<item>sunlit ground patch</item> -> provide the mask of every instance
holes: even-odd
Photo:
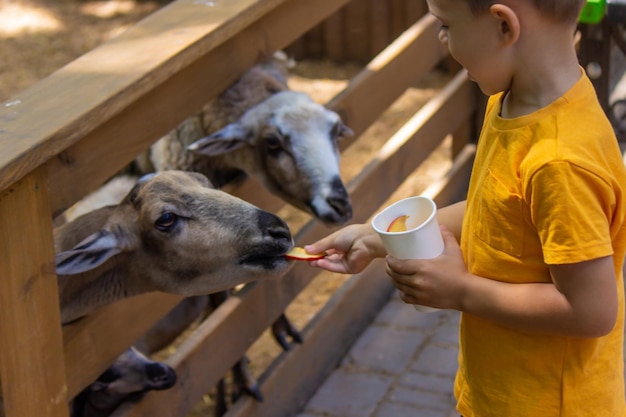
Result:
[[[41,8],[27,5],[2,2],[0,5],[0,37],[11,37],[26,33],[52,33],[57,32],[63,29],[63,24],[53,14],[46,10]]]
[[[127,14],[131,13],[136,6],[136,2],[133,0],[109,0],[107,1],[94,1],[86,2],[80,7],[81,13],[100,18],[110,18],[115,16]]]

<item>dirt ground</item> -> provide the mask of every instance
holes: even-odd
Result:
[[[164,5],[168,1],[148,1],[118,0],[98,1],[76,0],[0,0],[0,100],[7,103],[12,96],[102,43],[121,33],[129,26]],[[352,146],[342,156],[342,176],[346,182],[358,174],[367,158],[418,109],[443,86],[449,77],[438,73],[434,73],[421,83],[410,89]],[[298,62],[289,81],[291,89],[308,92],[317,102],[326,103],[347,84],[347,80],[361,69],[356,65],[339,65],[325,61]],[[296,299],[287,309],[287,316],[297,328],[302,329],[348,277],[336,274],[325,273],[319,275]],[[449,142],[447,140],[433,156],[406,184],[412,194],[418,193],[426,187],[432,178],[441,174],[450,167]],[[258,377],[281,351],[267,331],[248,351],[253,371]],[[293,209],[285,209],[278,213],[295,229],[308,220],[308,216]],[[210,395],[206,395],[189,417],[211,416],[212,400]]]

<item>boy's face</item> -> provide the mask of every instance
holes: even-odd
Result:
[[[472,13],[467,3],[463,0],[427,0],[430,12],[442,23],[439,35],[440,41],[447,46],[451,54],[468,72],[469,78],[476,82],[484,93],[488,95],[507,90],[511,81],[511,77],[508,71],[504,51],[501,47],[498,32],[500,22],[490,13],[485,13],[477,16]]]

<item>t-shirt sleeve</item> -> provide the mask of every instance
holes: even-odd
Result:
[[[569,162],[560,161],[550,163],[540,168],[532,177],[526,196],[530,205],[531,219],[537,230],[543,249],[544,261],[548,264],[565,264],[585,261],[613,254],[609,225],[615,201],[614,194],[609,184],[595,173]]]

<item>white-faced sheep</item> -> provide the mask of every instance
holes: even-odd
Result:
[[[177,128],[159,140],[136,161],[141,174],[173,168],[204,173],[216,187],[220,188],[238,175],[245,173],[255,178],[270,191],[285,201],[328,224],[340,224],[350,220],[352,213],[351,201],[340,177],[338,142],[343,136],[353,134],[343,123],[338,114],[316,103],[306,94],[289,90],[286,83],[286,73],[282,61],[274,58],[249,70],[234,84],[203,108],[200,113],[187,119]]]

